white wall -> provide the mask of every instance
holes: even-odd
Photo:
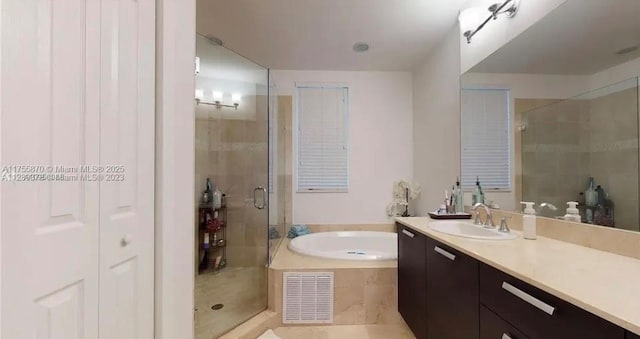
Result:
[[[393,182],[402,179],[410,180],[413,172],[412,159],[412,87],[411,72],[359,72],[337,71],[280,71],[276,70],[271,73],[277,86],[279,95],[290,95],[295,97],[295,82],[315,82],[346,83],[349,87],[349,148],[350,184],[348,193],[296,193],[295,160],[293,170],[293,224],[367,224],[390,223],[385,211],[386,205],[390,202]]]
[[[443,201],[445,189],[450,189],[460,171],[460,101],[459,88],[460,60],[459,29],[456,24],[446,35],[440,44],[419,68],[413,72],[413,137],[414,179],[422,185],[422,193],[415,206],[419,215],[425,215],[429,211],[436,209]]]
[[[565,2],[567,0],[529,0],[527,1],[520,1],[520,7],[515,17],[511,18],[500,16],[498,20],[489,22],[484,28],[473,37],[471,43],[467,44],[466,40],[460,35],[460,58],[461,65],[460,70],[460,74],[464,73],[524,31],[536,22]],[[470,7],[474,5],[473,0],[465,7]]]
[[[627,62],[596,73],[590,76],[589,81],[590,90],[594,90],[609,85],[626,80],[633,77],[640,77],[640,57]]]

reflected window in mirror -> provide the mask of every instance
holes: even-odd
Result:
[[[511,140],[509,131],[510,121],[510,94],[508,89],[477,89],[462,89],[461,96],[461,182],[463,189],[469,190],[474,188],[478,177],[483,190],[511,190],[511,169],[510,160]]]

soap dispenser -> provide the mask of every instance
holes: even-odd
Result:
[[[525,239],[536,240],[536,213],[534,207],[535,202],[521,202],[521,204],[525,205],[523,219],[523,236]]]
[[[578,202],[576,202],[570,201],[572,202],[567,202],[568,207],[566,211],[568,213],[564,216],[564,220],[569,221],[577,222],[581,222],[581,217],[577,208]]]

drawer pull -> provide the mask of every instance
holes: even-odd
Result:
[[[553,315],[555,308],[536,298],[525,292],[506,282],[503,281],[502,288],[509,292],[515,296],[530,304],[548,314]]]
[[[437,246],[435,246],[434,249],[434,251],[451,260],[455,260],[456,256],[453,254]]]
[[[512,338],[509,334],[505,333],[504,332],[501,339],[512,339]]]
[[[402,232],[404,234],[407,236],[411,237],[409,238],[414,238],[415,235],[414,234],[410,232],[405,229],[403,229]]]

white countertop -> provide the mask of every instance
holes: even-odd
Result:
[[[436,221],[426,217],[410,217],[408,218],[395,218],[398,222],[447,245],[476,259],[569,302],[634,333],[640,334],[640,260],[538,236],[538,240],[524,240],[519,231],[511,231],[519,236],[514,240],[479,240],[454,236],[434,231],[427,227],[428,223]]]

